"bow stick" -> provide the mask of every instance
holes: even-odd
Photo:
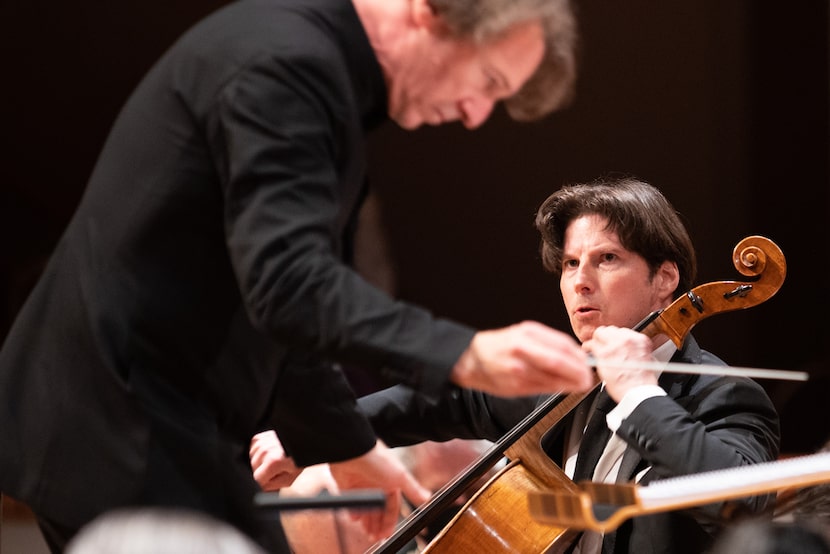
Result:
[[[598,483],[587,481],[578,484],[579,492],[529,492],[528,499],[531,514],[537,521],[550,525],[607,532],[612,531],[627,519],[638,516],[702,505],[715,502],[775,492],[786,488],[810,486],[830,482],[830,451],[782,460],[701,473],[655,481],[646,486]]]

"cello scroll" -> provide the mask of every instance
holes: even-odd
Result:
[[[733,263],[737,271],[743,275],[752,278],[747,281],[716,281],[697,286],[689,291],[663,310],[651,314],[637,327],[644,333],[650,336],[665,334],[679,347],[693,326],[703,319],[720,313],[753,307],[772,297],[780,288],[786,276],[786,265],[783,253],[775,243],[766,237],[756,235],[744,238],[733,249]]]

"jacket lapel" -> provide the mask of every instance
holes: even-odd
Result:
[[[667,391],[667,395],[682,405],[686,404],[684,400],[691,385],[697,379],[696,375],[665,373],[659,377],[659,385]],[[618,483],[633,482],[637,474],[641,472],[648,467],[635,449],[627,448],[623,456],[616,482]],[[701,352],[694,338],[689,336],[681,348],[672,357],[670,361],[674,363],[701,363]],[[649,478],[645,476],[644,482],[648,482]]]

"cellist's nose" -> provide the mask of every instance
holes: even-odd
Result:
[[[574,290],[577,292],[583,292],[592,290],[595,282],[595,274],[588,264],[581,264],[574,270],[573,279]]]

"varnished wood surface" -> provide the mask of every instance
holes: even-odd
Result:
[[[451,522],[424,550],[425,554],[472,552],[484,554],[513,553],[520,552],[557,554],[565,551],[572,543],[578,532],[565,528],[541,524],[532,519],[529,511],[528,494],[532,491],[550,490],[550,485],[544,484],[517,461],[513,461],[504,468],[473,496]],[[572,486],[572,482],[560,470],[563,486]]]

